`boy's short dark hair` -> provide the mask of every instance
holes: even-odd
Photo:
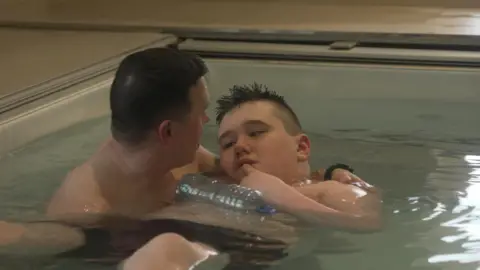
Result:
[[[271,90],[266,86],[258,83],[254,83],[249,85],[235,85],[229,89],[229,94],[224,95],[217,100],[216,119],[217,124],[220,124],[226,114],[245,103],[257,101],[267,101],[273,103],[278,109],[278,116],[282,121],[287,131],[291,134],[297,134],[302,132],[300,121],[295,113],[285,100],[284,97]]]

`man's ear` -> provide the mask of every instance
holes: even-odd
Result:
[[[301,134],[296,136],[297,148],[297,153],[298,161],[300,162],[304,162],[308,161],[310,155],[310,151],[311,147],[310,141],[307,135],[305,134]]]
[[[161,143],[166,143],[172,138],[173,134],[173,126],[171,121],[170,120],[166,120],[161,122],[157,129],[157,134],[159,139]]]

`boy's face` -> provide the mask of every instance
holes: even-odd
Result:
[[[220,124],[219,129],[220,159],[221,165],[230,176],[240,182],[242,174],[240,169],[243,164],[247,163],[264,172],[278,177],[284,181],[290,183],[298,179],[300,172],[299,166],[300,162],[307,162],[310,149],[310,143],[307,136],[303,134],[293,135],[289,134],[286,130],[284,124],[275,112],[278,109],[275,104],[268,101],[256,101],[243,104],[226,114]]]

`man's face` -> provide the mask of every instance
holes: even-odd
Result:
[[[179,162],[180,166],[186,165],[194,160],[195,154],[200,144],[204,124],[209,121],[206,111],[209,103],[209,95],[205,79],[202,77],[195,86],[192,87],[190,91],[190,99],[191,109],[185,120],[180,122],[176,127],[174,135],[173,135],[175,143],[175,153],[172,153],[172,158],[179,158]]]
[[[219,130],[220,160],[222,168],[232,177],[240,182],[242,174],[240,169],[243,164],[247,163],[260,170],[278,177],[288,183],[299,179],[299,162],[307,162],[310,147],[308,139],[304,134],[294,135],[290,135],[286,130],[284,124],[276,112],[279,109],[273,103],[266,101],[255,101],[246,103],[226,114],[220,124]]]

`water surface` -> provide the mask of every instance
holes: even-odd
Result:
[[[313,148],[312,168],[325,167],[336,162],[348,163],[366,180],[382,189],[384,196],[384,208],[387,225],[383,233],[356,235],[337,232],[335,240],[329,238],[319,245],[317,255],[281,266],[281,269],[363,269],[367,270],[384,269],[396,270],[415,269],[460,269],[470,270],[477,269],[480,261],[480,224],[478,220],[480,201],[480,156],[473,151],[464,151],[473,148],[460,145],[438,145],[434,143],[405,143],[398,139],[387,142],[383,141],[335,139],[330,137],[310,134]],[[68,171],[91,155],[109,133],[109,119],[102,118],[75,126],[40,139],[5,157],[0,160],[0,219],[28,219],[41,217],[49,198]],[[19,259],[2,259],[0,269],[18,270],[31,269],[62,269],[66,270],[87,269],[115,269],[114,267],[90,266],[79,260]],[[206,126],[203,144],[216,152],[216,127]],[[341,241],[361,250],[355,252],[351,251],[332,252],[328,247],[336,244],[329,241]]]

